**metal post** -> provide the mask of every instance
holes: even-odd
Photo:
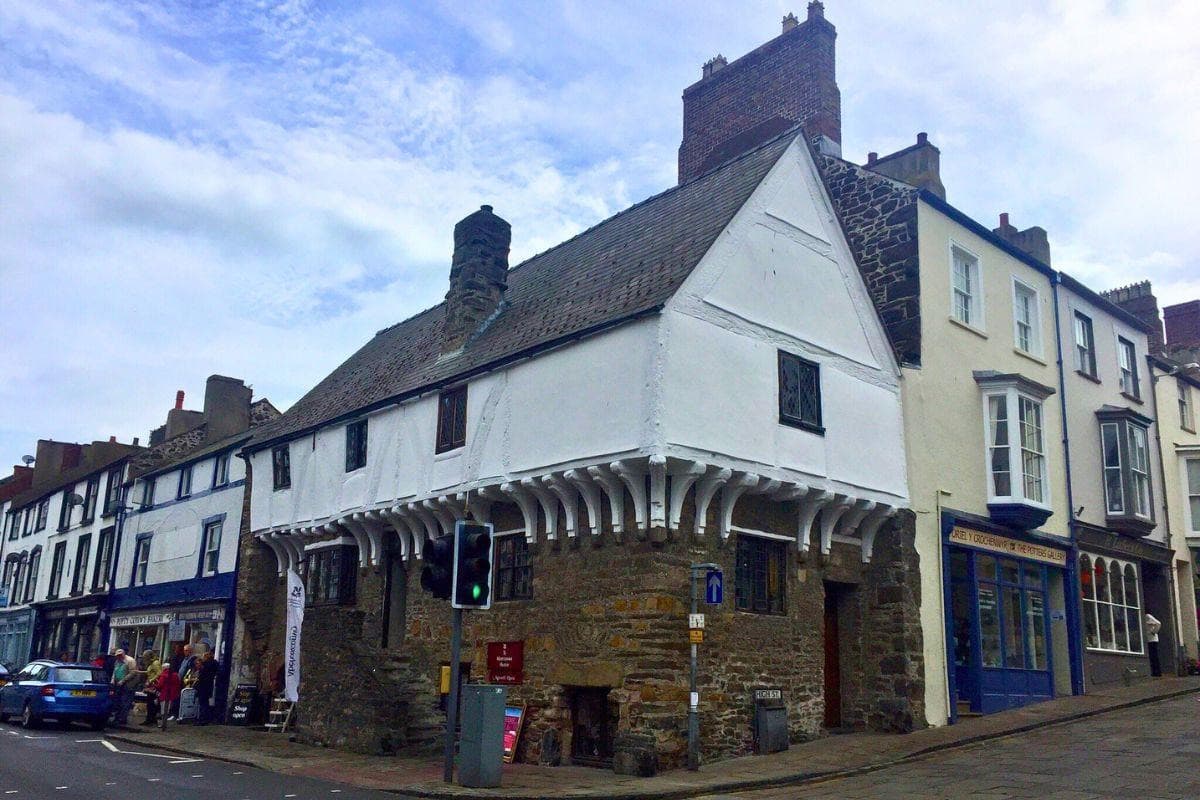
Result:
[[[690,646],[690,681],[688,723],[688,744],[687,769],[691,771],[697,771],[699,767],[699,732],[698,709],[697,672],[697,661],[698,647],[694,640]],[[691,614],[698,614],[698,600],[696,590],[696,566],[694,565],[689,569],[690,609]]]
[[[452,784],[454,775],[455,745],[459,700],[460,658],[462,631],[462,610],[455,608],[452,614],[451,669],[449,703],[447,711],[447,724],[444,751],[444,764],[443,779],[445,783]]]

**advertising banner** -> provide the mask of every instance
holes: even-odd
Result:
[[[285,645],[285,698],[290,702],[298,702],[298,692],[300,681],[300,643],[305,604],[305,594],[303,581],[295,570],[287,570],[287,611]]]

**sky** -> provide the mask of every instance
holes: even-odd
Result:
[[[734,59],[779,33],[784,13],[805,17],[805,2],[412,2],[286,2],[6,0],[0,6],[0,464],[17,463],[41,438],[145,440],[184,388],[189,408],[201,408],[205,377],[214,373],[240,377],[283,410],[378,331],[440,301],[446,291],[454,222],[487,202],[512,224],[514,264],[675,183],[682,89],[699,78],[702,63],[718,53]],[[857,162],[910,145],[921,130],[939,147],[948,201],[991,228],[1004,210],[1019,228],[1040,224],[1049,231],[1054,265],[1100,290],[1150,278],[1162,306],[1200,297],[1200,226],[1194,223],[1200,167],[1200,2],[1006,2],[826,0],[826,17],[837,26],[844,156]]]

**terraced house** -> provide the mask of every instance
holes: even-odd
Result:
[[[754,688],[780,689],[793,740],[841,726],[901,731],[924,725],[918,578],[908,501],[897,366],[817,171],[814,148],[837,148],[832,28],[815,3],[805,23],[785,19],[784,33],[745,58],[705,75],[685,93],[685,151],[698,166],[681,169],[681,183],[510,269],[510,226],[486,205],[457,224],[446,302],[382,331],[247,445],[251,506],[238,589],[239,609],[254,645],[246,660],[266,686],[282,661],[283,574],[291,569],[307,580],[299,728],[308,739],[373,751],[428,746],[440,734],[439,666],[448,659],[450,608],[416,586],[423,544],[469,514],[495,526],[495,605],[467,618],[467,675],[487,680],[487,645],[507,642],[523,650],[523,673],[508,695],[529,711],[518,755],[646,772],[682,764],[688,700],[688,564],[709,561],[723,565],[732,584],[722,606],[709,609],[699,705],[706,758],[749,751]],[[703,120],[742,89],[739,73],[771,69],[780,95],[825,126],[812,143],[789,124],[719,130]],[[808,67],[826,71],[818,103],[798,76]]]

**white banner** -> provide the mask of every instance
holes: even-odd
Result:
[[[298,702],[298,692],[300,681],[300,646],[305,604],[305,592],[303,582],[297,572],[289,569],[287,575],[287,612],[285,646],[285,699],[291,702]]]

